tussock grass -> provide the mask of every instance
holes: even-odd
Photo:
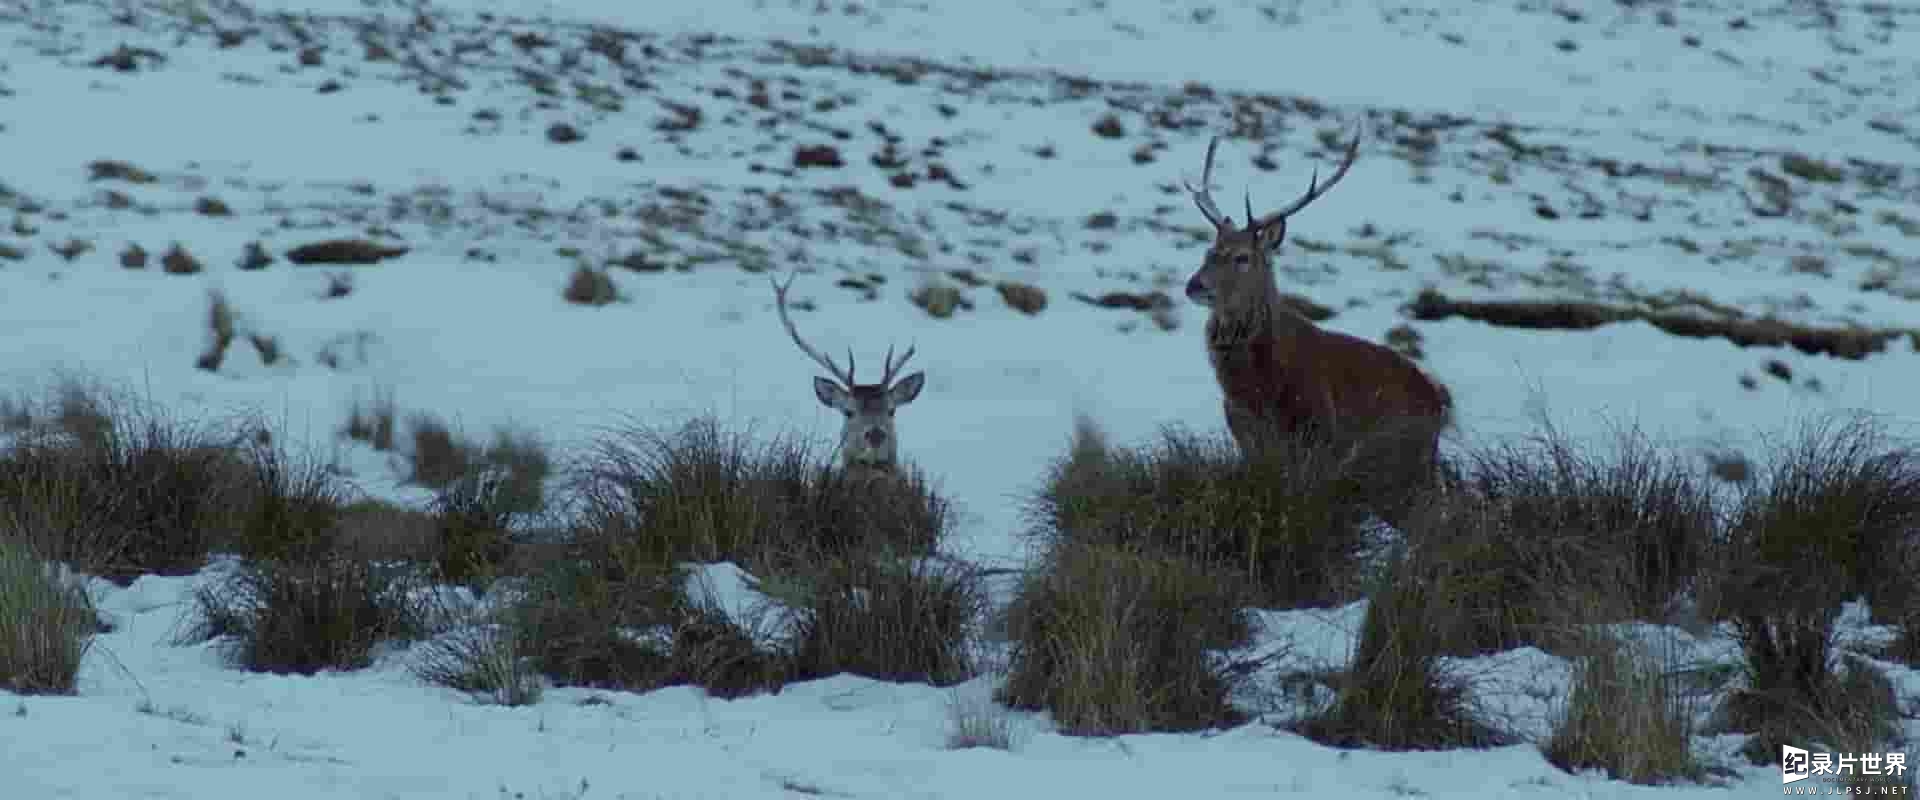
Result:
[[[1487,522],[1503,529],[1507,537],[1555,539],[1552,547],[1520,547],[1535,556],[1573,550],[1584,563],[1600,565],[1594,570],[1575,563],[1575,570],[1554,576],[1576,580],[1577,587],[1602,589],[1624,601],[1617,610],[1645,619],[1659,619],[1679,593],[1691,588],[1720,528],[1715,495],[1692,459],[1678,451],[1661,449],[1639,430],[1618,427],[1608,441],[1583,446],[1549,425],[1536,436],[1473,450],[1465,460],[1461,489],[1487,510]]]
[[[1233,577],[1219,575],[1188,558],[1110,543],[1070,542],[1059,546],[1026,582],[1009,611],[1008,626],[1013,646],[1008,676],[999,698],[1011,708],[1049,711],[1062,732],[1072,735],[1109,735],[1155,731],[1189,731],[1239,723],[1243,716],[1227,702],[1238,671],[1214,654],[1247,643],[1252,632],[1242,610],[1251,593]]]
[[[524,625],[544,674],[561,684],[635,688],[691,683],[723,696],[775,688],[786,681],[847,672],[891,679],[952,683],[971,676],[972,615],[981,601],[974,571],[918,559],[933,552],[950,527],[948,503],[920,473],[909,468],[894,480],[850,477],[799,439],[757,439],[749,429],[730,430],[709,416],[672,428],[633,426],[604,435],[572,469],[565,541],[536,577]],[[739,564],[788,604],[789,636],[759,636],[685,587],[686,564]],[[621,630],[650,632],[643,636],[608,635]]]
[[[437,493],[431,514],[435,535],[436,577],[445,581],[482,588],[498,574],[513,552],[511,532],[518,513],[512,509],[505,487],[491,475],[483,473],[463,477]]]
[[[802,680],[844,673],[897,682],[921,682],[943,687],[967,680],[976,674],[973,656],[974,622],[985,605],[981,583],[974,567],[929,559],[915,562],[858,555],[837,555],[816,561],[800,570],[793,597],[774,596],[795,610],[791,650],[793,678]]]
[[[186,637],[190,642],[221,638],[228,658],[236,667],[259,672],[311,674],[324,669],[358,669],[370,664],[374,647],[383,640],[411,638],[422,629],[424,611],[413,597],[417,581],[404,567],[375,561],[370,553],[345,545],[342,522],[347,518],[346,493],[329,470],[315,460],[293,458],[271,445],[257,443],[251,448],[249,498],[239,529],[244,561],[231,562],[196,591],[195,604],[199,618]]]
[[[493,502],[512,512],[534,512],[545,505],[545,483],[553,470],[553,461],[546,445],[533,433],[506,427],[496,428],[491,445],[481,445],[458,433],[437,415],[421,413],[410,416],[409,425],[411,442],[409,483],[444,491],[463,481],[471,481],[482,475],[490,487],[487,491]]]
[[[1804,425],[1773,456],[1753,486],[1739,500],[1715,566],[1708,608],[1730,623],[1746,659],[1746,685],[1731,693],[1718,711],[1717,722],[1723,729],[1753,734],[1746,753],[1759,764],[1777,760],[1781,744],[1796,743],[1814,734],[1859,744],[1885,740],[1893,735],[1891,689],[1865,662],[1840,663],[1834,645],[1835,625],[1845,600],[1863,595],[1875,609],[1911,609],[1914,576],[1914,538],[1920,530],[1920,460],[1868,418],[1826,419]]]
[[[1113,447],[1090,421],[1080,420],[1067,455],[1053,466],[1027,509],[1037,538],[1052,548],[1075,544],[1107,544],[1189,559],[1209,570],[1246,577],[1260,590],[1257,600],[1271,607],[1329,606],[1358,596],[1361,558],[1368,546],[1364,526],[1368,504],[1378,488],[1346,445],[1278,443],[1245,460],[1230,440],[1168,427],[1155,443],[1139,448]]]
[[[949,722],[945,743],[948,750],[983,748],[1011,751],[1019,746],[1016,724],[1010,710],[994,702],[987,696],[956,696],[950,697],[947,705]]]
[[[1649,785],[1701,779],[1707,772],[1691,751],[1691,731],[1696,708],[1667,660],[1646,645],[1609,638],[1595,638],[1578,658],[1569,695],[1562,716],[1542,750],[1549,762],[1570,773],[1598,769],[1617,780]]]
[[[1409,515],[1403,526],[1406,568],[1422,585],[1423,605],[1418,623],[1425,628],[1418,645],[1442,656],[1474,656],[1532,644],[1551,650],[1579,636],[1578,625],[1628,616],[1620,604],[1596,605],[1591,599],[1627,582],[1624,561],[1575,530],[1553,527],[1523,527],[1512,503],[1467,490],[1434,497]],[[1380,591],[1396,591],[1388,585],[1372,595],[1377,603]]]
[[[351,552],[329,549],[304,553],[298,558],[260,559],[242,563],[195,593],[200,620],[189,635],[187,641],[220,640],[231,664],[247,671],[310,675],[323,670],[351,670],[370,666],[375,646],[383,641],[413,638],[421,631],[422,614],[409,593],[414,584],[400,571]]]
[[[369,405],[363,405],[357,397],[342,432],[351,440],[364,442],[381,452],[391,451],[395,448],[398,411],[396,402],[391,392],[377,392]]]
[[[805,442],[781,437],[758,442],[750,430],[728,430],[709,416],[670,430],[634,427],[601,439],[576,471],[573,487],[579,511],[576,534],[609,543],[619,563],[641,566],[640,572],[686,562],[736,562],[759,574],[776,574],[799,558],[829,558],[837,554],[865,552],[905,557],[929,554],[950,528],[950,504],[921,473],[909,467],[897,480],[862,480],[824,462]]]
[[[0,538],[0,689],[19,694],[72,694],[81,663],[99,629],[99,620],[84,586],[22,544]]]
[[[533,662],[515,616],[521,612],[521,607],[511,605],[486,611],[471,606],[448,609],[440,617],[453,621],[450,629],[414,648],[411,668],[415,676],[425,682],[466,693],[482,703],[512,707],[537,703],[543,694],[544,683]]]
[[[1448,580],[1447,547],[1424,547],[1417,543],[1391,559],[1372,594],[1349,667],[1339,683],[1333,704],[1295,726],[1304,736],[1335,747],[1368,746],[1392,751],[1489,747],[1507,743],[1509,738],[1478,718],[1464,677],[1446,671],[1442,661],[1456,635],[1458,610],[1469,604],[1462,594],[1472,591],[1472,582]],[[1452,501],[1441,501],[1439,509],[1421,510],[1419,516],[1448,512]]]
[[[789,662],[757,640],[753,632],[718,609],[695,599],[679,571],[613,575],[583,560],[552,561],[530,582],[530,590],[515,620],[515,634],[539,671],[558,685],[642,691],[668,686],[697,685],[714,696],[733,698],[782,686],[789,673]]]
[[[14,537],[24,536],[38,553],[124,584],[140,574],[183,575],[200,568],[229,525],[228,511],[244,471],[235,449],[243,435],[227,426],[173,418],[105,385],[69,377],[34,414],[35,426],[19,433],[0,456],[0,525]]]

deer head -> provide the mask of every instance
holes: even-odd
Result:
[[[925,372],[917,371],[896,381],[896,374],[916,352],[912,346],[896,361],[890,345],[885,357],[881,381],[874,384],[856,383],[854,357],[849,347],[847,368],[843,371],[803,339],[791,319],[787,307],[787,291],[798,273],[782,284],[769,278],[774,288],[779,316],[786,331],[801,351],[831,374],[833,378],[815,377],[813,383],[814,393],[820,403],[843,414],[845,420],[840,443],[843,466],[851,472],[884,473],[893,471],[897,462],[895,411],[917,398],[924,386]]]
[[[1246,197],[1246,226],[1237,229],[1231,217],[1221,212],[1210,194],[1211,171],[1218,144],[1217,136],[1209,142],[1200,187],[1186,186],[1199,210],[1216,229],[1216,239],[1206,254],[1203,264],[1188,282],[1185,291],[1188,299],[1210,309],[1217,303],[1265,303],[1276,290],[1270,260],[1284,241],[1289,217],[1305,208],[1328,191],[1342,179],[1357,158],[1360,138],[1357,132],[1340,164],[1325,184],[1318,183],[1316,170],[1305,193],[1284,207],[1256,219],[1251,206],[1250,193]]]

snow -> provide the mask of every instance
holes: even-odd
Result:
[[[1196,176],[1207,136],[1236,124],[1224,98],[1171,107],[1183,84],[1318,100],[1325,114],[1267,108],[1265,141],[1223,140],[1215,186],[1277,205],[1336,155],[1318,137],[1366,124],[1361,159],[1342,186],[1295,220],[1282,285],[1340,311],[1326,326],[1378,341],[1421,287],[1469,298],[1648,298],[1681,288],[1746,311],[1820,324],[1917,325],[1915,239],[1882,219],[1920,218],[1920,58],[1910,9],[1777,3],[1604,4],[1122,0],[574,2],[447,0],[430,7],[434,32],[407,34],[415,7],[367,0],[258,0],[252,3],[13,2],[0,8],[0,195],[21,260],[0,259],[0,384],[29,392],[63,370],[118,380],[166,407],[264,416],[285,439],[331,451],[368,494],[407,500],[394,459],[336,437],[351,408],[381,392],[482,435],[500,424],[536,430],[565,450],[613,424],[703,414],[828,439],[838,418],[811,398],[812,365],[784,339],[765,277],[737,266],[808,267],[793,292],[818,307],[795,321],[823,350],[875,363],[889,344],[916,344],[928,385],[899,419],[902,450],[963,506],[959,554],[1000,565],[1023,558],[1018,508],[1083,413],[1124,443],[1171,422],[1218,428],[1220,403],[1199,342],[1202,317],[1177,291],[1198,260],[1199,216],[1174,186]],[[837,677],[733,702],[678,688],[641,695],[554,690],[532,708],[485,707],[412,678],[400,651],[362,672],[302,678],[234,672],[205,647],[171,643],[201,575],[96,588],[117,629],[99,639],[74,698],[18,698],[19,715],[0,715],[0,781],[18,797],[621,797],[1169,795],[1718,796],[1719,787],[1649,789],[1555,771],[1531,745],[1434,755],[1334,751],[1258,724],[1211,736],[1061,737],[1025,713],[1016,751],[943,749],[952,702],[992,691],[992,674],[950,691]],[[1456,444],[1530,431],[1544,415],[1578,436],[1626,419],[1687,448],[1744,447],[1809,415],[1866,408],[1909,427],[1920,374],[1912,339],[1859,361],[1671,336],[1643,322],[1555,333],[1455,320],[1420,323],[1426,368],[1449,384],[1461,412]],[[379,266],[233,268],[249,240],[285,248],[376,228],[412,250]],[[968,291],[975,308],[938,321],[902,299],[908,290],[958,267],[1046,288],[1051,302],[1035,317],[1012,311],[987,287]],[[653,88],[635,89],[599,54],[565,66],[555,47],[522,52],[506,36],[592,25],[631,29],[660,51],[628,60]],[[611,271],[623,301],[594,309],[562,301],[574,250],[595,261],[653,247],[691,271]],[[1337,666],[1359,621],[1359,608],[1262,615],[1309,662]],[[242,332],[276,336],[290,359],[268,366],[241,342],[218,374],[195,369],[212,289],[238,311]],[[1788,151],[1844,166],[1839,184],[1793,179],[1795,213],[1755,217],[1751,168],[1777,174]],[[797,43],[876,67],[895,55],[997,74],[980,88],[956,71],[916,79],[795,62]],[[1542,714],[1553,658],[1520,650],[1469,668],[1510,675],[1516,714]],[[365,62],[357,37],[369,30],[469,84],[436,105],[399,61]],[[1159,280],[1177,300],[1178,329],[1069,299],[1069,292],[1146,291]],[[130,242],[158,257],[178,241],[207,266],[196,276],[119,268],[115,256]],[[890,186],[872,123],[883,124],[921,180],[909,190]],[[119,44],[162,52],[165,63],[125,73],[87,65]],[[1486,132],[1501,124],[1527,145],[1565,147],[1566,157],[1514,161]],[[795,144],[836,144],[846,167],[787,171]],[[92,160],[123,160],[155,173],[154,184],[88,180]],[[189,28],[196,12],[258,33],[228,49]],[[1459,117],[1466,127],[1433,126],[1434,154],[1415,165],[1412,121]],[[698,128],[666,132],[659,100],[702,106]],[[292,12],[325,61],[305,68],[278,11]],[[833,284],[846,274],[884,274],[879,303]],[[1596,157],[1695,177],[1605,176]],[[750,91],[747,75],[769,82],[771,110],[712,95]],[[616,87],[618,109],[575,101],[585,86]],[[507,65],[556,78],[547,104]],[[1740,767],[1735,791],[1773,786],[1770,770]],[[747,592],[742,575],[709,570],[717,594]],[[547,127],[564,121],[587,135],[569,146],[548,142]],[[1109,111],[1128,128],[1117,140],[1088,132]],[[352,272],[350,296],[321,300],[331,275]],[[223,198],[234,217],[194,214],[199,196]],[[95,245],[71,262],[48,248],[74,237]],[[1198,123],[1152,128],[1143,112],[1157,108]],[[1403,269],[1354,253],[1389,241]],[[1826,275],[1789,268],[1792,256],[1824,257]],[[1059,74],[1109,82],[1076,97]],[[924,177],[937,161],[967,188]],[[1480,260],[1478,274],[1440,261],[1458,255]],[[1768,359],[1791,369],[1790,383],[1762,371]],[[1109,230],[1084,225],[1099,210],[1116,216]],[[1579,219],[1583,196],[1605,212]]]

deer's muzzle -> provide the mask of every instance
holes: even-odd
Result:
[[[1196,275],[1186,284],[1185,293],[1189,300],[1202,306],[1211,307],[1214,299],[1214,293],[1209,281],[1204,280],[1201,275]]]

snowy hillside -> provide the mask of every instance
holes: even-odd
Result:
[[[767,276],[799,269],[797,325],[825,350],[877,365],[888,346],[915,345],[928,386],[898,417],[900,449],[959,504],[959,553],[998,567],[1023,564],[1020,509],[1084,413],[1119,441],[1139,441],[1167,423],[1220,428],[1220,398],[1200,340],[1205,313],[1180,294],[1213,234],[1180,185],[1198,177],[1209,136],[1224,136],[1214,182],[1229,210],[1285,204],[1361,130],[1360,158],[1340,187],[1292,222],[1278,277],[1327,327],[1417,352],[1460,407],[1454,446],[1533,430],[1544,415],[1579,437],[1626,419],[1699,455],[1742,450],[1808,414],[1867,409],[1908,430],[1920,385],[1920,11],[1899,4],[1105,0],[576,2],[324,0],[0,1],[0,385],[31,394],[65,373],[119,381],[162,408],[265,413],[282,439],[318,446],[369,496],[421,503],[401,457],[340,435],[354,410],[390,397],[402,417],[431,412],[480,435],[503,425],[538,432],[562,452],[625,420],[716,416],[831,438],[839,421],[811,397],[816,371],[780,329]],[[942,749],[951,703],[991,695],[990,675],[950,690],[839,677],[727,702],[681,687],[637,696],[559,689],[529,708],[478,706],[414,679],[395,656],[361,672],[269,677],[226,669],[207,648],[169,645],[196,578],[152,578],[99,592],[116,626],[88,657],[77,698],[25,697],[0,726],[0,784],[30,787],[21,797],[714,797],[1245,796],[1335,792],[1371,796],[1667,796],[1773,792],[1779,770],[1738,765],[1722,785],[1649,788],[1556,770],[1530,745],[1431,754],[1339,751],[1257,724],[1214,735],[1062,736],[1025,714],[1016,751]],[[1512,672],[1514,714],[1540,714],[1566,665],[1526,650],[1481,666]],[[1356,633],[1358,608],[1267,615],[1338,661]],[[231,308],[236,340],[208,370],[210,292]],[[364,242],[358,263],[309,263],[303,245]],[[1920,675],[1893,668],[1904,699],[1920,691]],[[1703,636],[1702,659],[1728,645]]]

